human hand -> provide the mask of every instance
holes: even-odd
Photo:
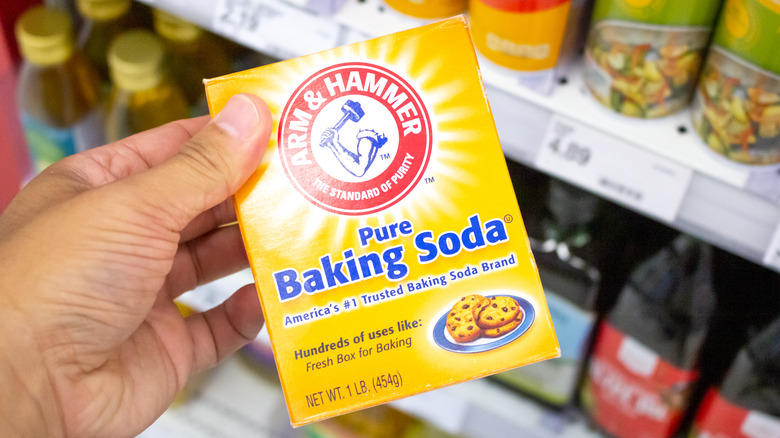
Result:
[[[192,374],[210,367],[254,338],[263,325],[262,313],[254,285],[246,285],[219,307],[183,319],[172,299],[194,287],[249,266],[237,224],[230,197],[259,165],[269,140],[272,119],[265,103],[253,95],[238,95],[211,121],[206,117],[178,121],[62,160],[32,179],[0,217],[0,436],[101,437],[136,436],[161,415]]]
[[[338,143],[339,139],[338,135],[338,131],[332,128],[326,128],[323,132],[321,137],[320,144],[321,147],[331,147],[334,143]]]

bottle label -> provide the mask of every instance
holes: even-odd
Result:
[[[570,1],[549,0],[543,1],[513,1],[481,0],[471,2],[469,6],[471,29],[475,45],[484,56],[500,66],[524,72],[538,72],[554,68],[557,62],[570,7]]]
[[[710,390],[703,401],[693,425],[690,438],[780,438],[780,418],[775,417],[761,412],[749,410],[734,404],[727,400],[716,390]]]
[[[616,437],[647,438],[669,437],[675,431],[687,405],[689,388],[697,376],[697,372],[677,368],[663,360],[649,348],[620,332],[608,323],[603,323],[592,356],[581,394],[582,408],[605,430]]]
[[[587,345],[597,317],[594,312],[586,311],[573,305],[567,300],[560,297],[553,292],[547,290],[546,296],[553,323],[561,350],[561,357],[529,365],[502,373],[497,378],[534,395],[543,400],[556,405],[562,405],[569,402],[578,383],[582,360],[586,353]]]
[[[39,172],[56,161],[69,155],[99,146],[103,144],[102,125],[102,113],[98,110],[94,110],[85,116],[76,124],[67,128],[59,128],[53,127],[41,121],[26,113],[21,113],[21,119],[26,139],[36,171]]]

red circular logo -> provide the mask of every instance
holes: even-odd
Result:
[[[349,62],[328,67],[312,75],[296,89],[281,115],[278,133],[279,156],[288,178],[305,198],[322,209],[344,215],[361,215],[374,213],[390,207],[405,197],[421,179],[429,161],[432,147],[432,131],[429,115],[418,93],[408,82],[395,73],[381,66],[359,62]]]

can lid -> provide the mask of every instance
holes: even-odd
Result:
[[[67,60],[71,55],[74,49],[74,42],[72,32],[72,25],[70,19],[66,13],[57,9],[43,6],[36,6],[26,11],[16,23],[16,36],[22,56],[31,63],[44,66],[59,64]]]
[[[117,37],[110,46],[108,57],[108,61],[111,79],[116,87],[129,91],[140,91],[153,88],[159,84],[163,76],[162,64],[164,53],[162,44],[157,36],[146,30],[139,29],[125,32]]]
[[[155,8],[153,17],[155,31],[164,38],[179,42],[187,42],[194,41],[202,35],[203,31],[200,27],[190,22],[184,20],[178,17]]]
[[[102,21],[115,19],[128,12],[131,6],[131,0],[77,0],[77,6],[80,13],[85,16],[94,20]]]

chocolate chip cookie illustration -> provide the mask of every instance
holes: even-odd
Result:
[[[447,317],[446,325],[449,334],[455,341],[461,343],[470,342],[479,338],[482,333],[482,329],[476,324],[476,319],[483,307],[489,303],[488,299],[480,295],[470,295],[462,298],[454,304]]]
[[[520,306],[513,298],[505,296],[496,296],[489,299],[490,301],[488,305],[483,307],[478,317],[477,323],[481,329],[494,329],[508,324],[514,321],[520,311]]]
[[[533,304],[521,296],[497,293],[489,294],[483,295],[475,294],[449,298],[454,301],[445,314],[441,312],[432,330],[433,340],[438,346],[445,350],[457,353],[477,353],[486,352],[513,343],[526,333],[534,323],[536,312]],[[491,321],[492,328],[479,322],[483,321]]]
[[[489,299],[477,294],[469,295],[462,298],[453,307],[452,311],[471,311],[475,319],[478,317],[483,307],[490,303]]]
[[[502,336],[512,331],[516,328],[522,323],[525,316],[523,311],[521,310],[515,319],[504,325],[496,328],[483,330],[483,335],[486,337],[494,338]]]

